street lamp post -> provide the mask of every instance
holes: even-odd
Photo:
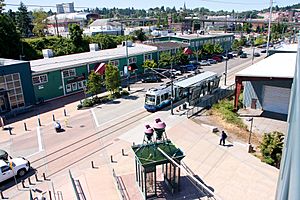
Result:
[[[226,50],[226,57],[225,68],[224,77],[225,75],[224,80],[224,84],[226,87],[227,77],[227,69],[228,55],[228,50]]]
[[[253,66],[254,58],[255,46],[254,48],[253,46],[252,59],[252,64]]]
[[[125,45],[126,53],[127,67],[127,74],[128,72],[127,76],[127,80],[128,86],[127,84],[128,90],[129,92],[130,90],[130,75],[129,66],[128,51],[128,42],[126,38]]]
[[[250,121],[251,122],[249,131],[250,131],[248,142],[249,145],[251,145],[251,137],[252,133],[253,121],[253,117],[252,117],[246,121]]]

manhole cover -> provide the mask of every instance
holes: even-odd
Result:
[[[80,125],[81,128],[85,127],[85,125]]]
[[[117,138],[115,139],[113,140],[115,141],[119,141],[121,139]]]

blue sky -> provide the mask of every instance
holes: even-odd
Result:
[[[260,10],[269,6],[269,0],[188,0],[150,0],[49,0],[45,1],[37,0],[22,0],[23,3],[28,5],[32,4],[34,5],[51,6],[55,6],[55,4],[65,2],[74,2],[75,6],[80,7],[91,7],[89,8],[99,7],[100,8],[105,7],[109,8],[116,7],[120,8],[133,7],[138,9],[142,8],[147,9],[151,7],[159,7],[163,6],[172,8],[174,5],[178,9],[183,6],[184,2],[186,2],[186,7],[188,8],[205,7],[211,10],[217,11],[218,10],[226,10],[230,11],[233,9],[236,11],[254,10],[252,9]],[[299,3],[299,0],[277,0],[273,5],[284,6]],[[5,3],[10,4],[19,4],[20,0],[5,0]],[[7,6],[5,10],[10,9],[16,10],[18,8],[11,6]],[[29,11],[35,8],[33,7],[29,7]],[[45,7],[44,10],[48,10],[51,8]],[[55,10],[55,7],[50,9]]]

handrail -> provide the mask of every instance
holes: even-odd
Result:
[[[188,176],[190,180],[194,182],[198,185],[200,186],[213,197],[216,199],[217,199],[221,200],[222,199],[218,196],[205,185],[202,183],[192,175],[188,171],[188,170],[184,168],[181,164],[179,164],[172,158],[161,149],[158,147],[157,149],[170,161],[184,172]]]
[[[123,200],[126,200],[127,198],[123,189],[122,190],[122,186],[116,174],[114,169],[112,169],[113,177],[114,177],[117,184],[118,189]]]

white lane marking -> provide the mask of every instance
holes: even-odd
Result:
[[[38,151],[34,153],[24,157],[27,159],[29,159],[29,158],[34,156],[42,152],[43,150],[42,151]]]
[[[92,108],[91,111],[95,122],[97,127],[99,127],[99,123],[97,119],[96,115],[94,111],[94,108]]]
[[[37,137],[38,141],[39,151],[42,151],[43,149],[43,144],[42,144],[41,131],[39,125],[37,128]]]

